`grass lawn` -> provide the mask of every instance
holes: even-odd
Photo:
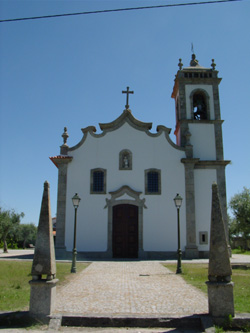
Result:
[[[234,282],[234,296],[235,312],[241,312],[250,313],[250,269],[240,269],[236,268],[238,269],[233,269],[232,281]],[[187,264],[183,263],[182,266],[182,270],[183,272],[181,276],[189,283],[207,293],[207,287],[205,283],[208,279],[208,264]],[[176,265],[172,264],[165,264],[164,266],[175,272],[176,270]]]
[[[30,287],[29,282],[31,279],[31,270],[32,262],[19,261],[15,261],[0,261],[0,311],[9,311],[28,310],[30,294]],[[59,280],[58,286],[63,285],[70,278],[71,263],[57,263],[57,272],[56,276]],[[78,272],[82,270],[88,266],[88,264],[82,263],[77,263],[77,270]]]
[[[250,251],[244,250],[240,248],[236,248],[238,249],[232,249],[232,254],[237,254],[250,255]]]

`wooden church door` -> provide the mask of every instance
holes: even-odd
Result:
[[[138,207],[133,205],[127,204],[122,204],[113,207],[113,233],[112,237],[113,255],[114,258],[138,258]]]

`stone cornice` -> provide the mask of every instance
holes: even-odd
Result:
[[[200,159],[198,158],[182,158],[181,161],[182,163],[187,164],[194,164],[198,163]]]
[[[195,165],[195,169],[204,168],[213,168],[217,166],[226,166],[232,162],[229,160],[202,160],[201,162],[201,160]]]
[[[204,120],[188,119],[183,119],[178,121],[180,123],[186,123],[203,124],[221,124],[225,121],[220,119],[210,120]]]
[[[225,166],[231,163],[231,161],[229,160],[201,160],[198,158],[184,158],[180,161],[184,164],[193,164],[195,169],[210,168],[214,168],[218,166]]]

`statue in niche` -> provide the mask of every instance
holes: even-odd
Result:
[[[127,154],[126,153],[123,157],[123,168],[127,169],[128,167],[129,169],[129,159]]]

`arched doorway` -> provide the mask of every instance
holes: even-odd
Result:
[[[113,206],[113,213],[112,242],[112,246],[113,258],[138,258],[139,241],[138,234],[138,206],[133,205],[129,204],[121,204]]]

